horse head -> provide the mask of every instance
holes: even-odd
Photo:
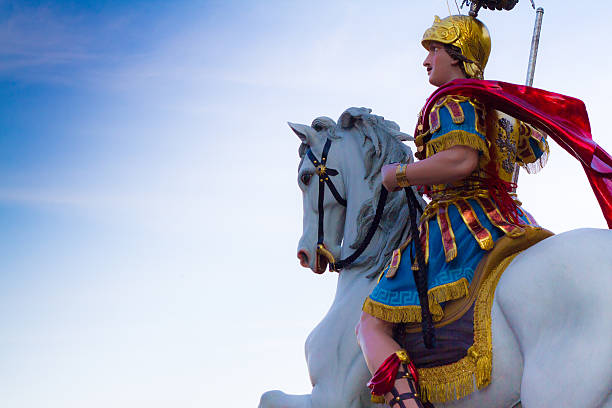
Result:
[[[299,149],[301,160],[298,170],[298,183],[303,195],[303,233],[298,245],[298,257],[302,266],[309,268],[316,273],[324,273],[330,261],[336,260],[361,244],[374,217],[377,197],[381,187],[380,170],[385,163],[412,161],[411,150],[401,142],[413,139],[400,131],[398,125],[379,116],[371,114],[371,110],[364,108],[349,108],[340,117],[337,123],[327,117],[318,117],[309,125],[288,123],[302,142]],[[380,264],[392,249],[387,248],[406,235],[405,216],[398,218],[405,209],[405,197],[401,194],[391,193],[375,238],[376,244],[353,264]]]
[[[319,230],[325,231],[326,239],[320,244],[334,255],[339,255],[342,238],[342,221],[345,216],[345,207],[336,202],[335,197],[330,193],[320,197],[323,202],[319,203],[320,183],[325,189],[325,180],[323,176],[331,177],[334,188],[340,197],[346,197],[346,191],[343,176],[339,169],[345,166],[343,154],[337,145],[329,149],[324,156],[323,150],[328,141],[338,141],[340,137],[336,136],[336,123],[328,117],[319,117],[314,120],[310,126],[299,124],[287,123],[298,136],[302,142],[300,146],[299,153],[301,160],[298,170],[298,183],[303,195],[303,234],[298,246],[298,257],[302,266],[308,267],[317,273],[322,273],[327,269],[328,259],[316,250],[319,243]],[[320,228],[318,220],[321,208],[326,217],[321,217],[322,224]],[[310,161],[308,156],[316,158]],[[324,167],[326,174],[321,174]]]

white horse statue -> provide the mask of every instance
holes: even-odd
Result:
[[[599,407],[612,408],[612,230],[578,229],[547,238],[519,254],[508,267],[497,285],[492,310],[493,366],[490,385],[459,400],[435,405],[441,407],[522,407],[532,408],[567,407],[584,408]],[[339,171],[332,179],[339,195],[348,202],[343,207],[328,190],[323,203],[325,247],[338,259],[346,257],[362,242],[372,221],[381,184],[380,169],[385,163],[413,161],[410,149],[401,142],[412,138],[399,131],[399,126],[363,108],[350,108],[341,115],[338,125],[328,117],[316,118],[311,126],[288,123],[302,141],[300,149],[299,185],[303,193],[304,218],[303,235],[299,242],[298,256],[302,265],[318,273],[325,272],[327,259],[317,254],[318,228],[318,180],[315,167],[304,155],[308,147],[319,158],[326,140],[332,140],[326,167]],[[259,408],[355,408],[374,407],[365,384],[371,376],[357,344],[354,330],[360,316],[362,304],[376,283],[375,277],[388,260],[392,251],[409,233],[406,197],[400,193],[390,193],[379,227],[367,249],[354,263],[339,273],[336,295],[330,310],[306,339],[306,358],[313,388],[310,395],[289,395],[279,391],[269,391],[262,395]]]

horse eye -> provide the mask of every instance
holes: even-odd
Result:
[[[305,173],[301,175],[301,180],[304,185],[308,185],[311,179],[312,174],[310,173]]]

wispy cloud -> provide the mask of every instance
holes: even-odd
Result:
[[[25,5],[14,2],[0,10],[0,75],[6,79],[41,83],[50,82],[76,83],[106,71],[117,65],[120,61],[139,55],[146,46],[147,38],[140,38],[138,32],[143,16],[139,15],[137,8],[104,13],[84,8],[63,9],[61,4],[53,3],[45,5]]]
[[[14,8],[0,24],[0,69],[5,73],[26,67],[45,66],[74,63],[92,59],[96,56],[88,51],[90,38],[87,34],[79,30],[82,23],[80,16],[68,15],[61,15],[46,6],[31,7],[23,6]]]

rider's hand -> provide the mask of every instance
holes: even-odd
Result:
[[[397,191],[401,189],[398,185],[396,179],[396,170],[398,165],[400,164],[395,163],[389,164],[383,166],[381,170],[382,178],[382,183],[385,188],[390,192]]]

